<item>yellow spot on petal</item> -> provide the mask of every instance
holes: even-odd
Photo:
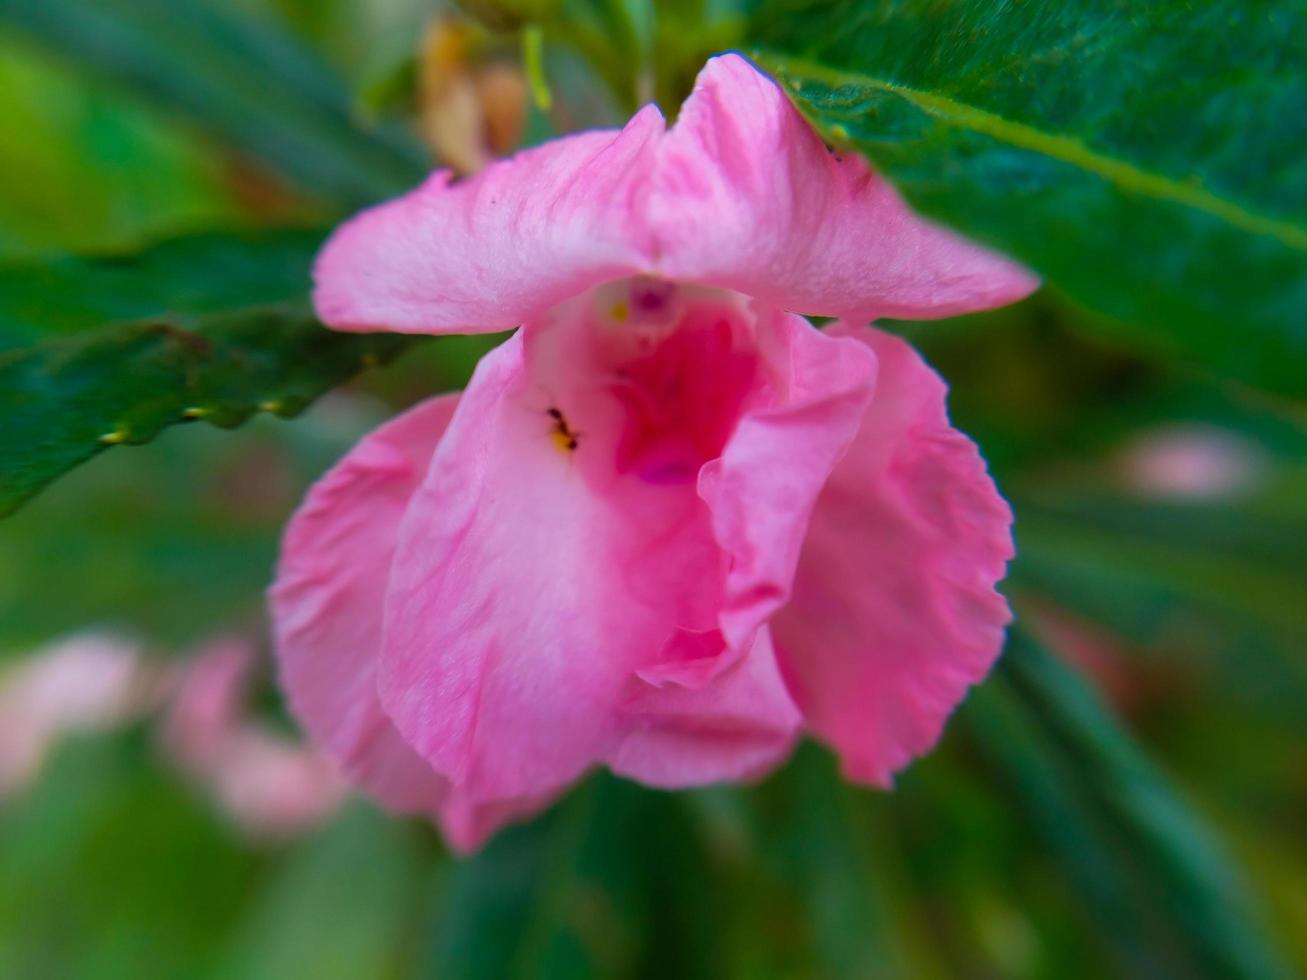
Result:
[[[630,316],[630,309],[627,301],[619,301],[612,306],[609,311],[609,317],[613,320],[619,323],[623,323],[627,322]]]

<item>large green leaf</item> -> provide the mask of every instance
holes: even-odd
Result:
[[[753,50],[830,142],[864,152],[925,213],[1019,258],[1080,304],[1105,315],[1097,326],[1143,347],[1173,353],[1229,376],[1282,393],[1307,395],[1307,127],[1296,123],[1307,115],[1307,7],[1299,0],[1218,0],[1197,4],[1072,0],[1056,3],[914,0],[759,0],[752,27]]]
[[[479,358],[502,338],[497,335],[434,337],[415,346],[414,356],[366,382],[385,398],[338,401],[324,414],[289,427],[263,417],[264,424],[247,426],[239,438],[193,425],[156,445],[96,465],[0,529],[0,651],[17,652],[72,627],[94,622],[114,623],[176,647],[257,607],[280,527],[308,483],[393,407],[465,384]],[[35,370],[37,388],[0,393],[0,411],[8,412],[23,398],[22,426],[0,435],[0,489],[9,494],[6,505],[98,447],[97,432],[70,428],[93,393],[40,378],[39,355],[111,348],[138,327],[113,326],[122,319],[211,326],[275,312],[278,325],[267,337],[250,336],[245,357],[282,358],[315,392],[348,367],[406,343],[401,339],[369,339],[329,333],[301,320],[284,330],[290,309],[250,311],[250,304],[303,298],[318,234],[310,231],[256,235],[205,235],[171,240],[137,256],[101,259],[64,258],[0,266],[0,377]],[[104,366],[95,378],[95,397],[127,396],[142,378],[117,378]],[[171,376],[148,396],[175,400],[203,383],[199,376]],[[247,404],[259,404],[256,376],[246,375]],[[233,476],[257,465],[257,482],[242,476],[233,490]],[[302,335],[306,356],[284,345]],[[206,361],[200,371],[227,371],[219,362]],[[177,417],[161,405],[156,407],[163,422]],[[163,589],[173,594],[168,604],[156,601]],[[5,351],[5,346],[20,343],[32,349]],[[119,350],[133,371],[138,362]],[[19,479],[24,464],[36,470]]]
[[[427,162],[414,142],[384,130],[365,127],[353,112],[343,85],[311,51],[273,24],[242,13],[234,5],[206,0],[0,0],[0,23],[11,23],[73,60],[77,64],[190,119],[204,129],[236,145],[305,190],[345,206],[357,206],[408,188],[421,177]]]
[[[350,335],[324,330],[308,312],[296,306],[275,306],[191,317],[159,317],[80,333],[0,354],[0,513],[7,514],[61,473],[114,444],[147,442],[167,425],[200,419],[225,427],[238,425],[258,410],[293,416],[319,395],[369,365],[388,359],[412,342],[397,335]]]
[[[308,485],[359,438],[385,418],[386,406],[369,398],[340,397],[324,405],[320,400],[292,424],[260,413],[235,432],[204,426],[173,427],[147,446],[106,454],[50,486],[34,502],[0,522],[0,658],[23,654],[71,630],[94,626],[141,638],[157,651],[183,656],[214,633],[261,622],[264,589],[275,562],[280,531]]]
[[[254,235],[208,234],[173,239],[136,255],[98,258],[65,257],[0,264],[0,350],[33,343],[51,336],[116,322],[181,313],[211,313],[302,298],[308,286],[312,258],[323,234],[313,231],[289,231]]]

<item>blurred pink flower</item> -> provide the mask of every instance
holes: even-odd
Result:
[[[224,749],[229,733],[237,727],[243,714],[247,679],[256,659],[255,649],[245,639],[229,636],[214,640],[190,655],[177,666],[170,702],[163,722],[163,742],[172,757],[190,771],[205,771],[215,766]]]
[[[1028,272],[918,218],[860,158],[830,152],[771,80],[733,54],[710,60],[673,129],[651,105],[619,132],[590,132],[550,142],[457,183],[440,172],[412,194],[362,214],[335,233],[317,261],[316,307],[334,328],[428,333],[524,328],[483,360],[464,395],[430,399],[371,434],[316,485],[288,528],[272,598],[282,679],[297,717],[353,779],[394,810],[431,813],[456,849],[474,848],[499,825],[540,808],[595,763],[651,785],[677,787],[754,777],[778,764],[804,729],[836,748],[848,777],[880,785],[937,739],[946,717],[997,656],[1010,612],[995,587],[1011,554],[1010,515],[973,444],[948,424],[944,384],[903,341],[862,325],[876,316],[935,318],[1015,301],[1035,287]],[[788,309],[843,318],[822,333]]]
[[[25,786],[37,773],[49,750],[63,735],[98,732],[119,727],[146,713],[152,705],[152,676],[134,643],[109,634],[83,633],[60,639],[0,672],[0,797],[9,796]]]
[[[255,652],[244,639],[229,637],[214,641],[191,657],[180,669],[164,725],[162,742],[168,756],[212,795],[223,811],[253,838],[286,837],[322,821],[334,811],[342,799],[344,787],[332,763],[313,750],[277,734],[249,718],[245,702],[247,681],[255,662]]]
[[[1229,499],[1256,488],[1268,473],[1269,463],[1265,453],[1256,445],[1235,432],[1210,425],[1189,424],[1159,427],[1132,440],[1117,456],[1118,472],[1129,489],[1149,496],[1198,500]]]

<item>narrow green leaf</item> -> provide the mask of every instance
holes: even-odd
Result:
[[[1307,395],[1307,170],[1307,128],[1285,123],[1307,114],[1307,6],[1299,0],[1216,0],[1202,4],[1121,4],[1090,0],[1051,4],[963,0],[942,4],[932,0],[813,2],[809,0],[760,0],[751,29],[756,54],[829,140],[862,151],[901,188],[917,209],[1028,263],[1071,298],[1105,316],[1097,326],[1144,348],[1175,354],[1232,378],[1294,396]]]
[[[1307,559],[1307,511],[1274,501],[1258,507],[1254,501],[1215,503],[1147,502],[1101,492],[1054,492],[1045,487],[1016,487],[1018,554],[1011,580],[1014,594],[1037,595],[1089,618],[1133,643],[1180,658],[1192,670],[1209,670],[1221,678],[1221,696],[1240,700],[1261,717],[1273,716],[1294,731],[1307,731],[1301,705],[1307,694],[1307,665],[1300,654],[1307,641],[1307,583],[1302,572]],[[1246,667],[1255,658],[1257,669]]]
[[[367,366],[389,359],[413,341],[396,335],[350,335],[324,330],[308,312],[294,305],[185,317],[162,317],[99,329],[0,354],[0,515],[10,513],[59,474],[114,444],[147,442],[167,425],[200,419],[225,427],[238,425],[258,410],[291,417],[321,394]]]
[[[1282,509],[1263,513],[1248,507],[1141,501],[1103,494],[1056,495],[1050,492],[1032,493],[1028,487],[1013,494],[1020,518],[1018,571],[1023,584],[1039,586],[1041,573],[1057,575],[1061,569],[1082,576],[1099,569],[1104,578],[1114,575],[1121,586],[1164,588],[1175,595],[1246,618],[1293,631],[1307,639],[1307,582],[1302,574],[1307,557],[1307,516]]]
[[[1285,967],[1264,940],[1243,883],[1223,849],[1096,697],[1075,675],[1020,630],[1014,630],[995,680],[981,688],[971,713],[980,719],[982,742],[1008,768],[1047,837],[1059,848],[1101,915],[1113,916],[1112,938],[1130,937],[1142,923],[1154,937],[1147,945],[1128,945],[1160,958],[1160,965],[1138,964],[1148,976],[1157,971],[1262,980],[1288,975]]]
[[[1096,813],[1071,762],[1057,751],[1026,705],[1017,698],[1006,678],[998,672],[972,694],[966,704],[964,716],[975,732],[982,748],[1012,785],[1021,817],[1033,824],[1079,892],[1082,905],[1098,924],[1100,937],[1132,976],[1163,975],[1143,920],[1135,916],[1135,906],[1141,905],[1131,870],[1112,841],[1101,814]]]
[[[740,869],[756,879],[761,868],[773,872],[783,895],[793,903],[778,909],[757,908],[748,916],[741,915],[739,928],[750,946],[758,948],[779,970],[785,963],[785,949],[778,935],[765,940],[754,936],[758,920],[771,916],[790,915],[792,969],[818,965],[824,977],[919,977],[942,976],[942,966],[912,948],[907,916],[917,910],[891,887],[898,855],[885,852],[899,843],[873,839],[866,807],[874,801],[860,788],[850,787],[840,776],[834,758],[814,745],[804,744],[778,774],[752,794],[759,799],[747,810],[753,825],[753,855],[760,869]],[[766,894],[760,881],[747,881],[753,903]]]
[[[0,0],[0,22],[15,25],[79,65],[183,116],[255,157],[299,188],[346,207],[356,207],[411,187],[427,168],[425,156],[413,141],[383,128],[366,128],[353,111],[341,81],[309,50],[284,30],[215,0]]]
[[[560,916],[574,877],[574,863],[588,823],[593,802],[592,786],[577,790],[554,809],[524,826],[510,827],[497,834],[485,848],[456,868],[443,898],[439,924],[433,938],[428,975],[443,978],[480,978],[540,975],[540,932],[551,932],[550,916]]]
[[[707,977],[725,976],[706,856],[678,797],[645,789],[606,773],[597,773],[549,812],[527,825],[507,828],[454,870],[442,900],[426,975],[446,980],[457,978]]]

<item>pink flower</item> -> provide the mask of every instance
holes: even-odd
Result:
[[[1269,458],[1256,444],[1233,431],[1203,424],[1177,424],[1159,427],[1145,432],[1128,442],[1115,456],[1114,463],[1120,482],[1129,490],[1149,497],[1210,502],[1235,499],[1258,489],[1266,480],[1270,466]]]
[[[849,778],[880,785],[937,739],[947,715],[996,658],[1010,612],[995,587],[1012,552],[1009,514],[973,444],[947,423],[944,384],[903,341],[860,324],[878,316],[934,318],[1016,301],[1036,285],[1029,273],[917,218],[862,160],[830,153],[772,82],[735,55],[711,60],[671,130],[651,105],[619,132],[584,132],[528,151],[457,184],[441,172],[412,194],[364,213],[338,231],[318,258],[316,303],[324,321],[343,330],[482,331],[525,325],[480,364],[466,392],[425,402],[372,433],[315,486],[288,528],[272,600],[283,681],[296,715],[352,778],[392,809],[433,814],[456,849],[472,849],[500,824],[539,809],[596,763],[652,786],[679,787],[759,776],[782,760],[805,729],[837,750]],[[844,318],[823,332],[787,309]]]
[[[344,789],[332,763],[316,752],[273,731],[253,718],[246,701],[246,688],[257,657],[254,648],[239,636],[216,639],[191,656],[176,675],[174,692],[165,717],[161,742],[167,757],[206,791],[235,824],[253,838],[274,840],[295,835],[327,819],[340,804]]]
[[[151,709],[155,674],[147,667],[136,644],[108,633],[84,632],[55,641],[0,672],[0,798],[12,796],[28,786],[37,775],[50,750],[65,735],[108,731],[132,722]]]

